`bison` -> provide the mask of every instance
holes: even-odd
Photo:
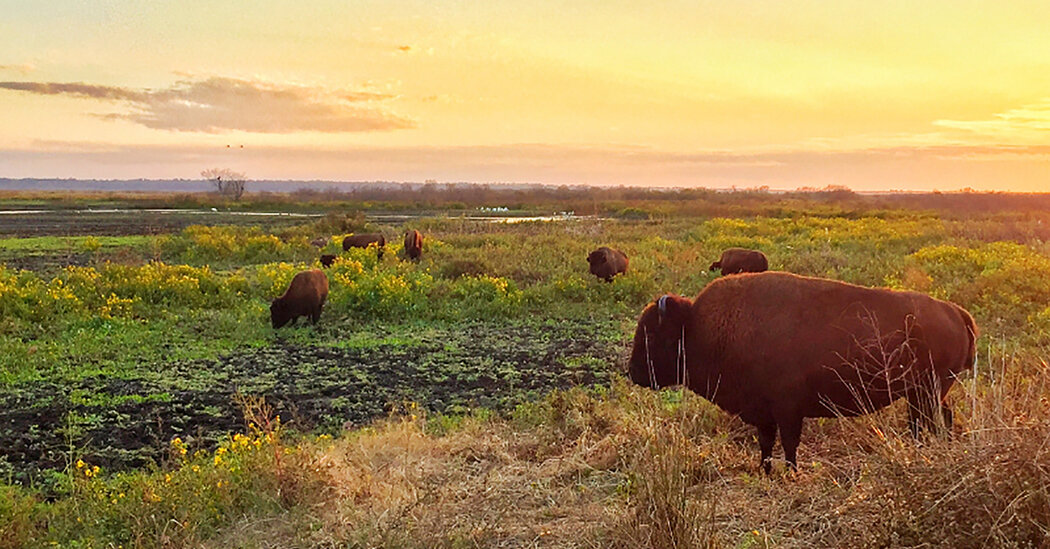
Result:
[[[281,328],[290,321],[294,324],[299,316],[310,316],[314,325],[319,320],[323,306],[328,294],[329,285],[327,277],[322,271],[314,269],[296,274],[285,293],[281,296],[273,300],[270,308],[272,325],[274,329]]]
[[[404,249],[407,258],[411,260],[418,260],[421,255],[422,249],[422,236],[420,232],[416,230],[410,230],[406,232],[404,240]]]
[[[723,251],[720,260],[712,263],[709,269],[712,270],[721,269],[721,274],[726,275],[747,272],[757,273],[767,271],[768,269],[768,261],[765,255],[761,251],[738,248],[730,248]]]
[[[328,238],[323,237],[319,237],[311,241],[312,245],[318,248],[324,248],[328,242]]]
[[[365,233],[363,234],[355,234],[344,238],[342,245],[344,251],[354,248],[365,248],[374,243],[377,247],[377,257],[381,259],[384,253],[385,239],[383,235],[379,233]]]
[[[590,273],[607,282],[611,282],[616,275],[627,271],[629,261],[627,256],[621,251],[603,246],[593,251],[588,255],[587,260],[590,265]]]
[[[909,404],[909,427],[916,437],[922,427],[936,432],[940,415],[950,434],[952,417],[945,398],[957,376],[974,363],[977,329],[971,315],[959,306],[918,293],[868,288],[841,282],[777,272],[722,277],[705,287],[694,300],[667,294],[645,308],[638,321],[628,370],[632,382],[655,389],[680,384],[758,429],[762,468],[768,473],[777,430],[790,468],[795,468],[803,417],[855,416],[875,411],[904,396]]]
[[[327,268],[332,266],[336,260],[337,256],[332,254],[322,254],[319,260],[323,267]]]

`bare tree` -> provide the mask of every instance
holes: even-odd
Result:
[[[246,177],[244,173],[234,171],[227,168],[209,168],[201,172],[201,176],[212,183],[217,193],[230,198],[235,201],[239,201],[245,190]]]

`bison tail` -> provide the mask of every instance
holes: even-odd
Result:
[[[968,338],[968,349],[966,361],[962,366],[963,371],[974,367],[976,362],[977,355],[976,344],[976,340],[979,334],[979,331],[973,318],[965,309],[957,306],[957,310],[964,324]]]

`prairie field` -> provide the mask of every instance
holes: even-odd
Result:
[[[0,548],[43,547],[1043,547],[1050,546],[1050,220],[1043,197],[940,195],[909,198],[741,193],[633,196],[623,191],[529,195],[411,195],[381,197],[258,196],[236,206],[198,197],[4,195],[0,208],[47,212],[0,216]],[[980,329],[977,364],[949,393],[956,423],[952,437],[910,437],[903,402],[861,418],[806,420],[796,472],[777,461],[770,476],[760,472],[755,430],[689,391],[636,388],[624,372],[638,313],[655,298],[668,292],[693,297],[719,275],[707,269],[725,247],[760,248],[769,258],[770,268],[869,286],[914,290],[957,303],[972,313]],[[340,256],[328,269],[330,295],[319,323],[271,329],[268,307],[298,271],[318,267],[322,252]],[[605,284],[587,272],[586,254],[602,244],[623,250],[630,257],[630,271]],[[344,234],[382,231],[388,242],[382,259],[371,249],[341,250]],[[477,207],[510,205],[510,217],[576,212],[544,221],[503,222],[478,214]],[[406,229],[419,229],[425,238],[421,261],[404,261],[401,238]],[[173,203],[186,211],[170,218],[150,211]]]

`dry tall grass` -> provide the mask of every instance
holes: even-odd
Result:
[[[953,392],[958,427],[954,440],[930,438],[915,442],[908,433],[902,405],[859,419],[809,421],[804,432],[797,473],[778,466],[770,477],[760,474],[754,431],[693,394],[655,393],[620,382],[605,395],[572,390],[519,409],[512,418],[467,418],[451,429],[446,418],[427,419],[407,414],[329,442],[308,443],[297,464],[301,473],[321,478],[327,489],[308,510],[292,509],[281,519],[243,521],[211,545],[247,545],[264,538],[282,546],[419,547],[1039,547],[1050,546],[1050,367],[1031,357],[1001,356],[994,374],[963,382]]]

